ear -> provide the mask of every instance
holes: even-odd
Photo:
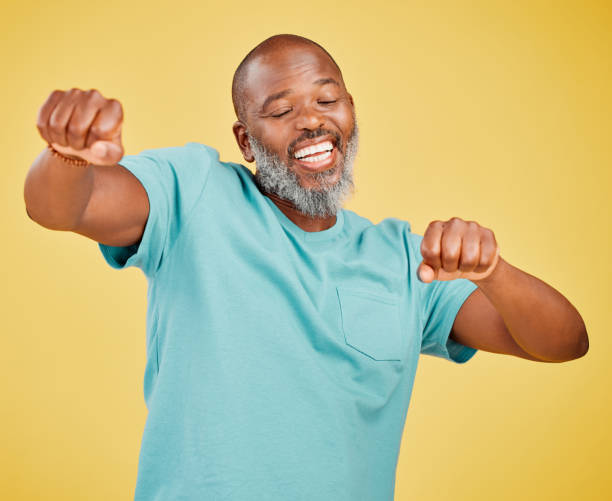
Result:
[[[353,98],[351,94],[347,92],[348,96],[350,102],[352,107],[354,108],[354,102]]]
[[[232,129],[237,143],[242,153],[245,160],[250,163],[254,161],[254,159],[248,139],[247,126],[240,121],[236,121],[233,125]]]

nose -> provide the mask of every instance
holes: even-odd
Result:
[[[300,130],[315,130],[319,128],[323,127],[325,121],[322,114],[312,106],[305,105],[302,109],[297,118],[296,123],[296,127]]]

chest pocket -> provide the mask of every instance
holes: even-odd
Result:
[[[389,293],[375,293],[362,289],[343,287],[336,287],[338,297],[340,305],[342,328],[346,344],[373,359],[380,361],[401,360],[403,347],[400,322],[400,303],[399,296]]]

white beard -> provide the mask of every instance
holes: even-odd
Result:
[[[358,148],[359,133],[356,120],[354,128],[347,142],[343,156],[336,166],[325,171],[308,174],[312,179],[318,183],[320,189],[306,188],[301,185],[297,174],[289,169],[279,156],[269,150],[250,134],[248,138],[256,164],[255,180],[260,190],[265,193],[272,193],[292,203],[296,209],[306,215],[313,217],[328,217],[335,214],[341,209],[344,202],[354,191],[353,171],[354,161]],[[341,177],[334,183],[329,183],[329,178],[333,177],[339,168],[342,172]]]

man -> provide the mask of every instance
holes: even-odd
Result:
[[[353,99],[346,89],[339,66],[321,46],[301,37],[281,34],[264,41],[248,54],[235,73],[232,91],[237,118],[232,130],[246,162],[256,162],[256,174],[239,164],[220,161],[215,150],[198,142],[123,156],[121,135],[122,105],[93,91],[54,91],[39,111],[38,129],[50,146],[36,159],[27,176],[24,195],[29,216],[47,228],[73,231],[96,240],[107,262],[115,268],[139,266],[148,278],[146,401],[149,412],[143,436],[135,499],[392,501],[398,452],[419,356],[422,352],[464,364],[479,349],[538,361],[563,362],[585,355],[589,341],[581,316],[563,296],[543,282],[504,261],[492,231],[460,218],[431,222],[423,237],[412,233],[408,222],[389,217],[377,225],[340,206],[353,189],[352,167],[359,139]]]

